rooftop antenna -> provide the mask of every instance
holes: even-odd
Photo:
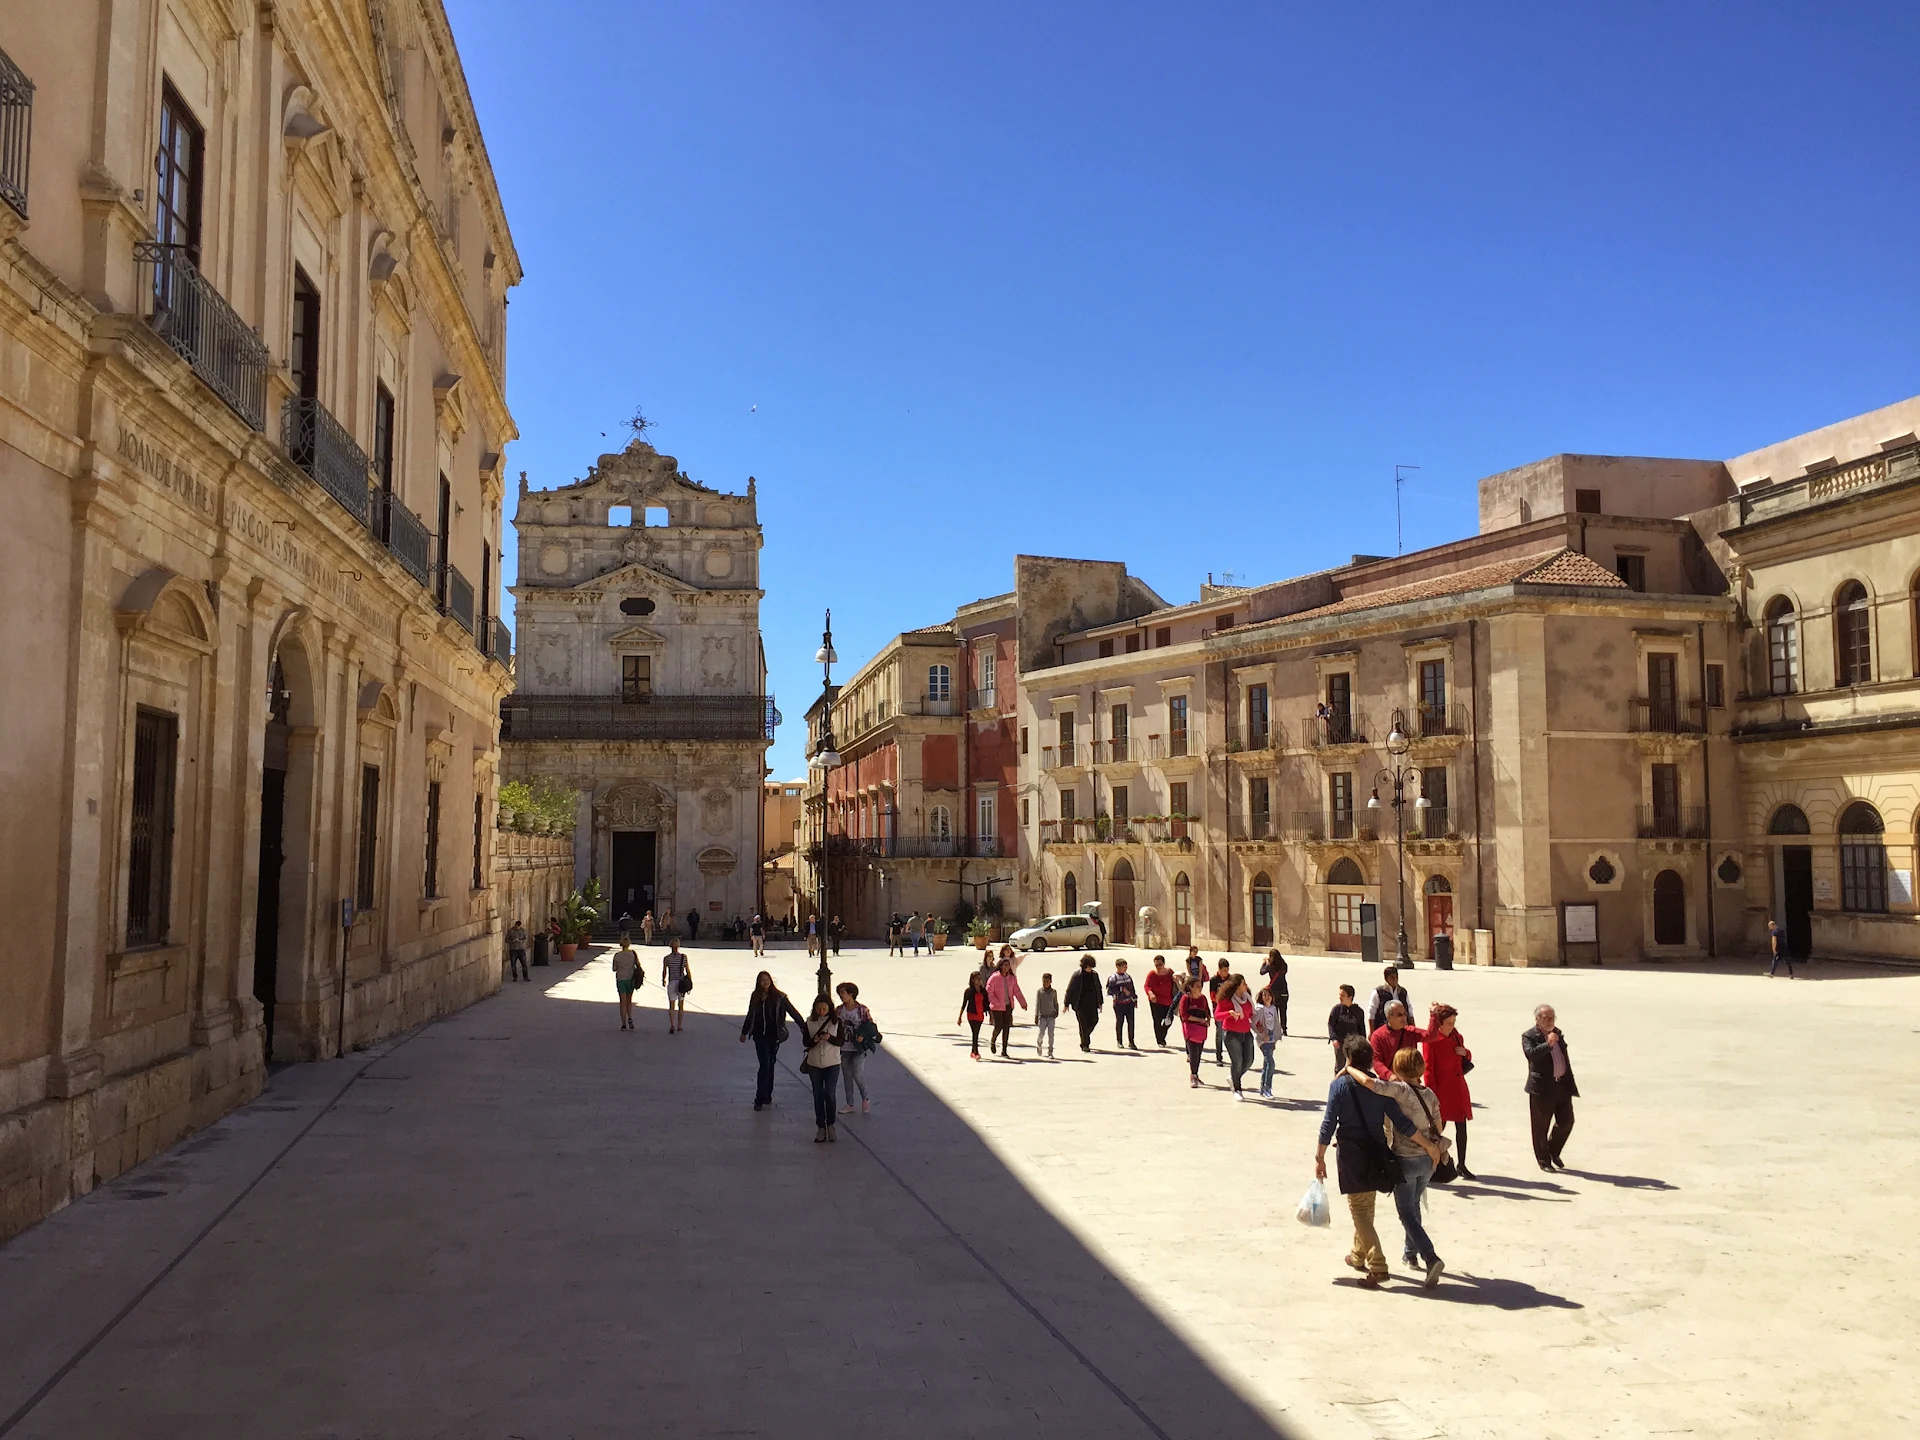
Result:
[[[1402,472],[1419,470],[1421,466],[1400,464],[1395,466],[1396,531],[1396,554],[1404,554],[1401,513],[1401,491],[1405,478]]]

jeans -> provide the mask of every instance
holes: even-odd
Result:
[[[1217,1065],[1224,1063],[1223,1052],[1226,1032],[1223,1026],[1216,1022],[1213,1028],[1214,1058]]]
[[[1205,1040],[1186,1040],[1187,1057],[1192,1078],[1197,1080],[1205,1051]]]
[[[1012,1009],[1002,1009],[990,1010],[991,1030],[989,1045],[989,1053],[993,1053],[997,1045],[1000,1054],[1007,1055],[1013,1019]]]
[[[1230,1087],[1237,1093],[1241,1090],[1243,1076],[1252,1065],[1254,1044],[1251,1034],[1247,1032],[1228,1031],[1223,1034],[1230,1065]]]
[[[1431,1265],[1439,1259],[1421,1219],[1421,1204],[1433,1174],[1434,1162],[1425,1153],[1414,1156],[1399,1155],[1403,1179],[1393,1192],[1395,1205],[1405,1233],[1405,1254]]]
[[[1573,1097],[1556,1087],[1556,1094],[1529,1094],[1533,1149],[1538,1163],[1543,1167],[1558,1161],[1574,1123]]]
[[[1135,1048],[1135,1017],[1137,1006],[1117,1006],[1114,1011],[1116,1031],[1116,1044]]]
[[[1777,972],[1783,963],[1790,977],[1794,977],[1794,967],[1791,955],[1783,948],[1773,954],[1768,974],[1771,979]]]
[[[832,1128],[836,1122],[836,1101],[840,1066],[828,1066],[811,1070],[810,1075],[813,1091],[816,1126],[822,1128]]]
[[[869,1099],[863,1076],[864,1065],[869,1056],[858,1050],[843,1050],[841,1067],[845,1080],[845,1098],[848,1105],[852,1106],[854,1102],[854,1093],[857,1088],[863,1102]]]
[[[756,1105],[772,1104],[775,1067],[780,1042],[776,1036],[756,1035],[754,1041],[758,1063],[755,1096]]]
[[[1056,1017],[1048,1016],[1036,1020],[1036,1054],[1044,1052],[1050,1059],[1054,1053],[1054,1045]]]
[[[1345,1194],[1354,1229],[1354,1239],[1349,1255],[1350,1261],[1357,1261],[1373,1279],[1385,1279],[1390,1272],[1375,1226],[1377,1192],[1368,1190]]]
[[[1149,1001],[1154,1035],[1156,1045],[1164,1047],[1171,1026],[1173,1009],[1170,1005],[1165,1005]]]
[[[527,952],[522,949],[509,950],[509,979],[518,978],[524,980],[529,978],[527,958]]]
[[[1260,1083],[1260,1092],[1263,1097],[1270,1097],[1272,1090],[1272,1086],[1275,1069],[1275,1042],[1264,1042],[1259,1045],[1262,1057],[1262,1065]]]

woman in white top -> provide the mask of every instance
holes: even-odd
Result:
[[[814,1000],[810,1016],[803,1027],[807,1047],[803,1058],[812,1084],[817,1131],[814,1143],[834,1141],[836,1120],[835,1103],[842,1060],[841,1049],[844,1032],[828,998],[821,995]]]
[[[1404,1262],[1414,1267],[1425,1266],[1425,1288],[1436,1287],[1444,1268],[1421,1219],[1421,1204],[1437,1164],[1446,1156],[1448,1143],[1439,1131],[1437,1097],[1422,1083],[1425,1063],[1418,1049],[1409,1047],[1396,1053],[1391,1067],[1396,1078],[1384,1081],[1351,1067],[1346,1071],[1372,1090],[1393,1100],[1414,1126],[1413,1134],[1404,1136],[1395,1128],[1391,1133],[1393,1151],[1400,1161],[1402,1180],[1392,1193],[1405,1235]]]
[[[1251,1019],[1252,1033],[1262,1055],[1262,1065],[1259,1094],[1261,1098],[1272,1098],[1272,1084],[1275,1071],[1275,1047],[1280,1035],[1279,1013],[1270,987],[1263,987],[1258,994]]]

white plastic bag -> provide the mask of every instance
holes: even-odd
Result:
[[[1296,1216],[1300,1223],[1312,1227],[1324,1227],[1330,1225],[1330,1212],[1328,1198],[1322,1181],[1316,1178],[1310,1184],[1299,1205]]]

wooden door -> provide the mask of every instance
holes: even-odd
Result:
[[[1328,897],[1329,937],[1329,949],[1333,951],[1357,951],[1361,950],[1360,908],[1365,896],[1357,892],[1330,891]]]
[[[1453,917],[1453,896],[1449,894],[1430,894],[1425,897],[1429,958],[1433,957],[1433,944],[1435,937],[1443,935],[1451,936],[1454,932]]]

